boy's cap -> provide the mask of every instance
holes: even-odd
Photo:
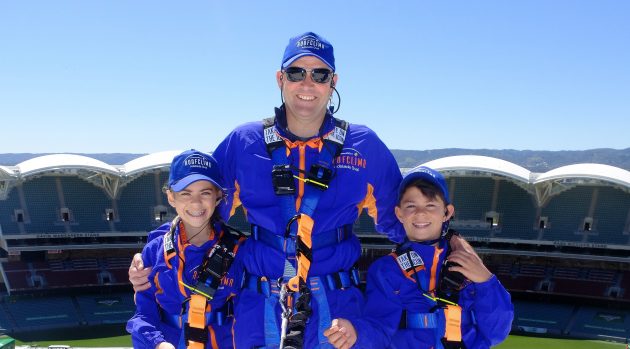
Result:
[[[181,191],[191,184],[197,181],[204,180],[209,181],[219,189],[225,191],[222,183],[222,179],[217,161],[211,155],[192,149],[175,156],[171,164],[168,184],[170,189],[175,192]]]
[[[448,205],[450,204],[449,193],[445,178],[441,173],[435,170],[425,166],[419,166],[407,172],[400,184],[398,194],[398,201],[399,203],[404,192],[409,185],[414,181],[418,179],[421,179],[433,184],[441,191],[444,197],[445,204]]]
[[[291,38],[285,49],[281,67],[283,69],[287,67],[296,60],[304,56],[314,56],[320,59],[331,68],[334,73],[335,69],[335,61],[333,51],[333,47],[329,41],[318,35],[312,32],[307,32],[305,33]]]

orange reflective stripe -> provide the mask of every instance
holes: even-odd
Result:
[[[190,327],[201,329],[206,329],[206,318],[205,314],[206,310],[206,299],[204,296],[196,294],[192,294],[189,301],[188,318],[188,323]],[[205,344],[196,342],[187,339],[187,348],[198,349],[203,349]]]
[[[445,318],[445,338],[449,341],[458,342],[462,342],[461,327],[461,307],[451,305],[447,305],[444,310]]]
[[[306,283],[311,262],[306,256],[301,253],[296,254],[297,260],[297,275],[289,280],[288,287],[294,291],[298,291],[300,281]],[[302,214],[299,219],[297,231],[297,236],[299,240],[303,242],[307,249],[311,251],[312,245],[312,233],[314,222],[312,218],[306,214]]]
[[[190,245],[183,246],[181,242],[186,240],[186,230],[182,221],[179,226],[179,238],[177,241],[179,253],[181,259],[178,264],[178,280],[183,280],[183,276],[185,264],[185,248]],[[178,282],[179,290],[183,297],[187,297],[187,294],[182,282]]]
[[[431,275],[430,279],[429,290],[435,290],[437,281],[437,268],[439,264],[440,253],[441,254],[443,250],[437,247],[435,247],[435,249],[433,259],[433,263],[431,269]]]
[[[298,182],[298,195],[296,199],[295,208],[296,206],[296,211],[300,211],[299,210],[301,203],[302,198],[304,194],[304,180],[305,160],[306,162],[305,155],[305,147],[306,146],[302,145],[299,148],[299,167],[300,171],[299,176],[300,180]]]
[[[213,349],[217,349],[219,348],[216,336],[216,334],[212,326],[208,326],[208,328],[210,335],[210,340],[211,346]]]
[[[236,180],[234,183],[235,187],[235,191],[233,195],[232,204],[229,215],[231,217],[234,215],[237,208],[242,205],[241,201],[240,200],[240,186]]]
[[[362,213],[363,208],[367,208],[367,212],[370,217],[372,217],[375,223],[378,222],[378,211],[376,205],[376,199],[374,196],[374,188],[369,182],[367,185],[367,192],[363,200],[357,205],[358,211],[357,217]]]

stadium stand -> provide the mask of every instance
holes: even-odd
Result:
[[[625,311],[617,309],[612,309],[598,308],[586,306],[580,306],[575,315],[574,323],[569,333],[574,336],[585,337],[598,337],[602,338],[613,337],[624,339],[630,335],[630,311]]]
[[[591,203],[593,188],[588,186],[576,187],[570,189],[551,198],[547,206],[542,208],[542,215],[548,217],[548,228],[545,229],[543,239],[553,241],[557,240],[566,241],[582,241],[583,237],[583,221],[588,215],[588,211]]]
[[[69,177],[61,177],[61,186],[63,190],[63,195],[66,207],[72,212],[71,230],[75,232],[101,232],[110,231],[111,229],[105,216],[106,209],[111,208],[112,204],[105,193],[100,189],[89,183],[76,177]]]
[[[488,267],[512,293],[516,308],[515,331],[586,337],[605,335],[620,336],[622,328],[628,330],[627,313],[630,306],[630,266],[627,259],[629,252],[630,172],[615,168],[612,175],[597,171],[573,172],[567,170],[536,174],[497,159],[480,165],[461,164],[456,156],[434,162],[446,175],[457,211],[452,224],[478,248]],[[8,251],[0,259],[10,289],[6,292],[0,291],[0,326],[15,332],[44,328],[76,327],[125,322],[134,311],[132,292],[127,280],[127,271],[131,256],[142,248],[146,233],[174,215],[161,189],[168,177],[168,165],[173,155],[153,154],[115,168],[97,164],[109,176],[110,186],[101,185],[81,169],[61,170],[53,165],[49,171],[32,172],[21,178],[19,165],[15,167],[16,178],[0,201],[0,246]],[[363,276],[373,260],[390,252],[393,244],[376,233],[373,221],[364,210],[353,225],[363,247],[358,266]],[[246,233],[250,230],[243,210],[239,209],[228,223]],[[530,301],[531,296],[577,300],[561,304]],[[73,236],[81,233],[95,233],[87,236]],[[18,222],[16,212],[20,212],[22,222]],[[69,218],[64,222],[63,208]]]
[[[534,229],[536,221],[536,209],[534,205],[534,199],[531,194],[526,191],[512,182],[504,180],[500,181],[496,212],[500,213],[500,233],[494,235],[495,237],[519,239],[537,239],[538,231]]]
[[[85,322],[89,325],[94,325],[118,323],[125,323],[133,314],[135,310],[135,305],[133,299],[133,294],[129,293],[120,293],[105,296],[83,295],[76,297],[77,303]]]
[[[630,205],[630,197],[628,193],[616,188],[602,186],[598,188],[598,199],[594,214],[593,234],[588,235],[589,241],[597,243],[613,243],[623,245],[629,244],[629,236],[623,234]]]
[[[514,301],[515,316],[512,327],[524,332],[544,334],[561,335],[566,334],[569,324],[575,310],[574,306],[562,304],[553,304],[523,301]]]
[[[160,182],[156,180],[154,173],[147,173],[134,180],[121,189],[120,197],[118,201],[118,212],[119,222],[116,223],[116,229],[123,232],[134,231],[149,231],[166,221],[174,214],[173,211],[165,206],[167,214],[160,218],[158,213],[157,220],[155,209],[158,203],[156,196],[161,196],[162,201],[158,204],[167,205],[166,195],[161,192]]]
[[[62,220],[60,213],[59,196],[57,186],[60,177],[44,176],[25,181],[23,185],[23,189],[27,208],[26,209],[27,214],[30,219],[30,223],[25,223],[25,231],[28,233],[54,233],[66,231],[66,226]]]
[[[23,224],[26,217],[24,212],[21,212],[19,219],[15,213],[16,209],[22,211],[20,203],[18,189],[17,187],[13,187],[9,192],[6,199],[4,201],[0,201],[0,226],[2,229],[3,234],[20,234],[19,224]],[[20,218],[23,222],[18,222]]]
[[[36,299],[22,299],[18,301],[10,301],[5,304],[8,310],[11,314],[15,322],[17,331],[26,331],[47,329],[69,327],[77,327],[80,323],[78,313],[70,297],[48,297]]]

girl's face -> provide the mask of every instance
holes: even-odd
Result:
[[[184,189],[178,192],[174,192],[170,190],[166,191],[169,203],[175,209],[185,226],[187,232],[191,234],[198,231],[206,226],[209,229],[208,223],[222,195],[221,191],[208,181],[201,180],[192,183]]]

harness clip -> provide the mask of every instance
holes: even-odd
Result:
[[[288,165],[274,165],[272,171],[272,180],[274,191],[276,195],[283,195],[294,194],[296,191],[295,183],[293,178],[293,174]]]

